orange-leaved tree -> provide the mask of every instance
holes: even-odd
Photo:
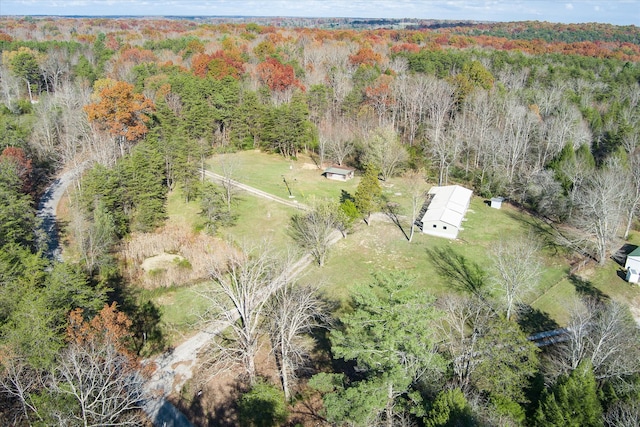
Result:
[[[382,55],[376,52],[370,47],[362,47],[358,52],[354,54],[349,56],[349,61],[354,65],[367,65],[372,66],[379,65],[382,60]]]
[[[219,50],[210,55],[204,54],[200,54],[195,56],[192,61],[192,70],[195,75],[203,78],[208,76],[218,80],[221,80],[228,76],[238,79],[244,72],[244,64],[239,52],[228,52]]]
[[[79,307],[70,313],[67,328],[67,340],[72,343],[82,345],[92,341],[107,343],[114,345],[118,351],[133,358],[133,354],[129,349],[129,339],[132,322],[126,314],[117,310],[116,304],[114,301],[111,305],[105,304],[98,314],[89,321],[85,321],[83,316],[84,312]]]
[[[120,148],[121,155],[124,155],[125,144],[134,142],[144,136],[148,130],[147,124],[151,119],[150,115],[155,109],[153,102],[142,94],[134,92],[134,86],[126,82],[109,79],[100,79],[95,82],[93,97],[94,102],[84,107],[90,121],[95,123],[102,129],[107,131],[114,136]]]
[[[296,79],[294,70],[292,66],[283,64],[274,58],[267,58],[266,60],[258,65],[257,70],[259,75],[260,81],[268,86],[273,91],[284,91],[292,87],[297,87],[304,91],[304,87],[300,81]]]
[[[77,309],[71,312],[67,329],[68,346],[60,352],[55,369],[48,378],[46,386],[53,396],[57,396],[69,403],[67,413],[54,414],[60,424],[99,425],[142,425],[141,406],[145,399],[144,378],[140,371],[137,357],[127,349],[126,339],[131,323],[125,314],[117,311],[115,303],[105,306],[91,321],[84,321],[82,309]]]

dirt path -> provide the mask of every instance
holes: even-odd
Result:
[[[61,250],[59,242],[59,233],[56,214],[59,203],[61,199],[73,181],[89,166],[89,162],[85,162],[70,170],[64,173],[49,185],[39,200],[37,212],[37,216],[41,221],[41,226],[42,234],[39,238],[40,246],[44,248],[46,257],[51,260],[62,261],[61,256]]]
[[[185,427],[191,425],[179,411],[175,412],[169,410],[172,406],[165,398],[172,393],[178,394],[186,382],[193,377],[194,370],[197,366],[198,355],[214,337],[228,327],[228,323],[223,321],[212,323],[207,330],[199,332],[191,337],[171,351],[161,355],[155,359],[147,362],[154,362],[157,368],[146,385],[146,389],[153,398],[145,402],[144,409],[156,426],[168,425]],[[283,204],[301,209],[308,209],[305,205],[277,197],[262,191],[234,181],[233,184],[237,187],[252,194]],[[291,266],[284,274],[288,278],[277,282],[286,283],[291,281],[313,262],[311,255],[305,255]],[[330,242],[331,246],[342,238],[342,234],[337,230],[332,233]],[[205,175],[209,178],[218,182],[224,177],[205,171]]]
[[[171,351],[145,363],[155,363],[157,369],[144,387],[150,397],[143,404],[143,408],[155,426],[193,427],[189,420],[167,400],[167,396],[172,393],[178,394],[184,385],[192,376],[197,363],[198,353],[218,334],[229,325],[224,322],[216,322],[207,329],[196,334]],[[59,203],[68,188],[90,163],[86,162],[63,174],[49,185],[39,202],[37,214],[41,220],[42,244],[46,249],[46,254],[49,259],[61,261],[61,253],[56,214]],[[308,207],[296,201],[286,200],[233,180],[233,185],[254,195],[298,209],[308,209]],[[299,260],[285,273],[291,281],[312,262],[311,256],[307,255]],[[205,175],[210,179],[220,182],[225,178],[205,170]],[[343,236],[336,230],[332,236],[331,244],[336,242]]]
[[[299,209],[307,210],[309,208],[305,205],[300,203],[296,200],[291,200],[282,198],[268,193],[250,186],[246,185],[234,180],[228,180],[232,185],[238,188],[263,198],[282,204]],[[227,179],[221,175],[205,170],[204,175],[208,178],[218,183],[221,183]]]

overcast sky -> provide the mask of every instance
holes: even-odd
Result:
[[[329,17],[397,18],[419,18],[465,20],[512,21],[532,20],[571,23],[598,22],[640,26],[640,0],[406,0],[178,0],[0,0],[0,15],[78,15],[101,16],[124,15],[156,16],[165,15],[192,16],[274,16]]]

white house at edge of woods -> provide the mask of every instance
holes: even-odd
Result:
[[[640,246],[628,254],[626,258],[625,264],[625,268],[627,271],[626,281],[633,283],[638,283],[640,280]]]
[[[429,190],[429,194],[433,196],[429,205],[422,219],[422,229],[423,233],[435,236],[453,239],[457,238],[458,233],[461,229],[462,220],[469,206],[472,194],[472,190],[456,185],[451,186],[433,187]]]

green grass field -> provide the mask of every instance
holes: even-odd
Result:
[[[233,226],[222,229],[218,234],[222,237],[239,245],[258,243],[264,240],[268,242],[270,246],[278,250],[282,250],[294,243],[287,233],[289,219],[297,210],[291,207],[254,196],[245,192],[240,192],[237,196],[237,204],[234,209],[239,218]]]
[[[178,188],[168,194],[166,207],[168,222],[173,224],[186,226],[187,228],[200,229],[204,223],[203,218],[199,215],[200,209],[200,203],[197,199],[186,203],[182,190]]]
[[[544,268],[539,283],[526,298],[526,302],[563,325],[567,320],[567,310],[576,295],[597,295],[601,297],[640,303],[640,287],[630,285],[620,278],[618,272],[619,266],[610,260],[603,268],[590,267],[580,272],[580,279],[569,276],[569,263],[566,251],[553,243],[549,225],[508,204],[504,204],[501,210],[492,209],[480,197],[474,197],[457,240],[452,241],[422,234],[417,230],[412,243],[408,243],[402,231],[390,221],[376,220],[369,227],[360,221],[355,227],[354,232],[331,248],[325,267],[312,266],[299,278],[300,282],[320,284],[327,298],[344,304],[354,284],[370,281],[373,273],[379,271],[405,271],[413,275],[417,286],[438,296],[442,296],[454,290],[456,285],[438,274],[427,251],[449,248],[490,273],[490,252],[493,246],[502,239],[524,238],[539,241]],[[228,155],[234,165],[234,179],[283,198],[288,198],[288,192],[282,178],[286,179],[295,198],[303,203],[313,197],[338,200],[342,191],[354,194],[359,177],[345,183],[327,180],[315,166],[310,158],[301,156],[296,160],[287,160],[280,156],[253,151],[246,151]],[[226,228],[219,233],[221,237],[238,243],[268,240],[274,249],[284,251],[294,244],[287,233],[288,222],[295,209],[240,192],[236,209],[239,216],[236,225]],[[199,309],[192,301],[195,294],[188,287],[173,290],[154,299],[163,306],[164,320],[167,325],[175,325],[176,330],[187,328],[192,318],[191,309]],[[402,178],[394,178],[382,186],[386,200],[400,204],[401,213],[408,211],[409,202]],[[199,223],[194,206],[181,204],[179,196],[169,200],[169,217]],[[208,161],[208,169],[220,172],[220,161],[215,156]],[[640,236],[635,232],[630,242],[640,245]],[[406,220],[402,227],[409,233],[409,226]],[[181,306],[190,308],[186,312]]]
[[[159,307],[165,338],[169,344],[175,344],[183,339],[183,337],[191,334],[196,330],[201,314],[203,314],[207,308],[207,304],[197,293],[208,285],[206,282],[189,286],[178,286],[167,288],[160,288],[150,291],[147,290],[141,291],[140,299],[153,301],[155,305]]]
[[[322,176],[322,170],[318,169],[312,159],[302,155],[296,160],[289,160],[275,154],[269,154],[256,151],[244,151],[225,155],[226,161],[233,164],[233,178],[243,183],[283,198],[289,198],[289,194],[285,180],[288,185],[292,195],[298,200],[303,203],[311,197],[325,198],[338,200],[343,190],[353,194],[357,185],[359,178],[345,182],[341,182],[329,180]],[[222,173],[219,157],[214,156],[207,163],[207,169],[217,173]]]
[[[457,286],[439,275],[428,254],[427,250],[450,248],[456,253],[477,264],[489,272],[490,268],[489,253],[493,244],[503,238],[515,238],[529,235],[531,224],[521,218],[522,214],[512,207],[507,205],[500,210],[490,209],[481,198],[473,198],[463,229],[456,241],[424,235],[417,230],[413,240],[410,244],[396,225],[386,222],[374,222],[371,226],[359,225],[354,233],[338,243],[331,251],[326,265],[322,268],[313,267],[302,280],[313,282],[322,283],[328,297],[343,300],[348,296],[349,290],[354,284],[369,281],[373,272],[403,270],[416,277],[416,285],[439,296],[451,292]],[[545,268],[539,284],[530,297],[531,301],[566,275],[565,267],[554,258],[544,257]]]

